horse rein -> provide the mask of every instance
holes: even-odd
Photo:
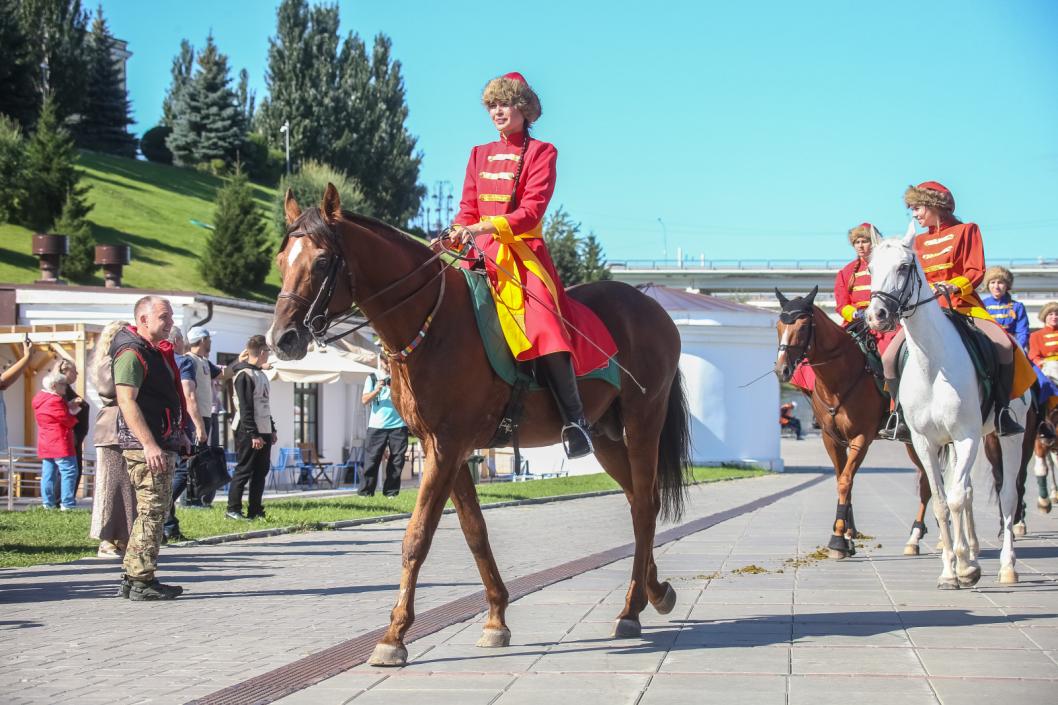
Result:
[[[943,290],[927,298],[921,298],[924,277],[916,276],[918,272],[910,273],[914,267],[912,263],[905,263],[900,265],[898,271],[906,268],[908,275],[895,295],[889,292],[877,291],[871,293],[871,299],[878,299],[893,310],[898,318],[907,318],[914,314],[920,306],[935,301],[943,296],[947,299],[949,307],[953,307],[949,291]],[[916,299],[915,303],[909,303],[912,298]]]

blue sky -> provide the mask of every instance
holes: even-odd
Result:
[[[534,135],[559,147],[559,180],[552,208],[562,205],[588,230],[598,234],[611,260],[675,258],[678,248],[694,258],[851,258],[846,229],[868,219],[888,235],[902,233],[909,219],[900,199],[907,184],[938,179],[955,193],[958,216],[981,224],[989,259],[1058,257],[1058,47],[1058,4],[1047,0],[859,3],[839,2],[553,2],[373,2],[341,2],[342,31],[354,30],[368,41],[380,31],[392,38],[394,56],[402,62],[410,111],[408,126],[424,155],[420,180],[432,189],[442,179],[459,189],[470,147],[495,138],[478,97],[487,78],[515,69],[524,73],[541,97],[544,111]],[[130,42],[129,89],[139,133],[155,125],[181,37],[200,47],[210,30],[234,69],[248,68],[259,99],[264,96],[268,38],[275,32],[275,2],[240,0],[146,3],[141,0],[103,0],[104,12],[115,35]]]

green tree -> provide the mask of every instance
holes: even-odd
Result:
[[[88,35],[89,13],[83,10],[80,0],[19,0],[19,16],[23,30],[29,39],[38,95],[47,95],[53,100],[55,113],[61,121],[76,122],[83,106],[87,71],[87,55],[85,47]]]
[[[319,204],[328,183],[334,184],[339,194],[343,209],[371,216],[370,206],[366,201],[362,191],[356,180],[331,166],[310,160],[304,163],[299,171],[280,180],[273,207],[273,219],[277,233],[281,238],[286,229],[284,205],[287,189],[292,191],[296,200],[303,209]]]
[[[566,288],[582,282],[582,274],[580,266],[578,249],[580,225],[573,220],[563,207],[559,207],[555,212],[545,218],[545,223],[543,235],[556,270]]]
[[[163,100],[161,125],[172,128],[176,118],[175,107],[181,93],[190,82],[193,74],[195,57],[193,47],[187,39],[182,39],[179,53],[172,59],[171,74],[171,83]]]
[[[25,169],[26,195],[22,202],[21,220],[24,225],[38,231],[48,231],[62,211],[69,194],[77,191],[79,176],[75,168],[77,154],[71,134],[60,123],[55,102],[49,97],[45,99],[35,131],[25,150]]]
[[[18,0],[0,0],[0,112],[17,120],[23,128],[28,128],[33,125],[39,106],[39,94],[36,88],[36,75],[39,70],[33,60],[33,53],[19,19]]]
[[[198,70],[186,87],[178,93],[174,107],[175,119],[172,133],[167,140],[167,145],[173,154],[177,166],[192,166],[215,160],[232,161],[245,133],[245,126],[235,93],[230,87],[231,80],[227,57],[218,50],[210,34],[205,47],[197,56]]]
[[[69,279],[82,282],[90,281],[95,270],[94,257],[95,240],[86,217],[93,207],[86,203],[84,196],[87,189],[75,189],[69,192],[60,217],[53,227],[55,233],[67,236],[68,252],[63,261],[62,272]]]
[[[233,294],[242,294],[260,287],[266,277],[270,263],[270,254],[266,249],[268,241],[264,223],[255,205],[249,181],[240,168],[217,193],[217,207],[214,219],[214,229],[208,236],[205,253],[200,262],[200,270],[207,283],[214,287]]]
[[[340,42],[338,6],[309,6],[307,0],[283,0],[277,11],[277,33],[270,41],[267,77],[269,96],[262,102],[257,124],[272,146],[283,148],[282,125],[289,120],[291,154],[295,162],[311,159],[327,163],[348,174],[360,184],[373,213],[381,219],[402,225],[416,213],[425,191],[418,183],[421,156],[415,152],[416,140],[406,130],[407,109],[400,62],[391,59],[391,41],[383,35],[376,37],[370,57],[362,40],[352,31]]]
[[[602,246],[593,232],[580,242],[580,281],[584,283],[612,279],[612,275],[607,264]]]
[[[239,77],[239,81],[236,93],[238,107],[243,120],[244,129],[249,130],[253,120],[255,109],[255,92],[249,89],[249,76],[248,72],[245,68],[240,70]]]
[[[88,68],[85,84],[85,100],[81,119],[77,125],[76,132],[77,141],[82,147],[127,157],[134,157],[136,152],[136,141],[126,128],[133,123],[130,113],[130,105],[125,87],[112,54],[114,41],[99,6],[87,44]]]
[[[25,141],[18,121],[0,114],[0,222],[13,222],[17,220],[21,203],[27,193],[25,181],[24,158]]]

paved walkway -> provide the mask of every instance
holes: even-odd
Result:
[[[993,703],[1005,695],[1040,703],[1058,701],[1058,513],[1044,517],[1030,509],[1029,538],[1017,544],[1022,585],[997,586],[996,512],[980,484],[977,504],[985,575],[977,589],[940,593],[934,587],[940,564],[934,555],[900,556],[915,504],[914,477],[896,450],[877,445],[856,485],[856,521],[871,538],[853,560],[788,562],[809,555],[828,538],[835,499],[829,480],[797,492],[789,491],[813,477],[805,472],[693,487],[688,522],[778,492],[786,495],[772,504],[665,545],[656,552],[661,577],[671,580],[680,597],[675,612],[663,618],[647,608],[642,639],[612,641],[608,636],[628,583],[627,559],[545,588],[511,604],[512,647],[501,650],[476,649],[481,624],[471,619],[409,644],[410,666],[396,671],[360,666],[277,701],[283,703],[533,703],[553,701],[590,703],[850,703]],[[110,598],[118,571],[115,565],[96,560],[0,572],[0,645],[5,655],[0,687],[4,703],[180,703],[208,695],[385,625],[395,595],[403,521],[339,531],[292,535],[217,546],[165,550],[163,576],[188,588],[186,595],[171,603],[131,603]],[[490,535],[503,575],[509,580],[627,542],[632,538],[627,506],[620,495],[486,512]],[[418,613],[481,589],[455,516],[445,516],[419,583]],[[787,463],[816,467],[824,462],[817,439],[784,446]]]

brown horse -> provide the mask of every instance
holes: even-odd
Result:
[[[280,359],[302,359],[311,337],[323,338],[330,321],[355,305],[370,322],[392,360],[392,393],[395,406],[425,450],[425,464],[416,505],[404,536],[402,577],[389,628],[369,660],[373,666],[398,666],[406,663],[405,636],[413,621],[416,582],[447,499],[451,498],[483,581],[489,612],[478,647],[509,646],[510,632],[504,620],[509,597],[495,562],[467,462],[474,449],[488,446],[510,396],[510,387],[493,372],[479,337],[464,275],[416,239],[386,224],[342,210],[337,191],[329,184],[320,206],[302,211],[288,191],[285,207],[288,229],[277,258],[283,282],[268,340]],[[616,620],[614,637],[640,636],[640,614],[649,601],[662,615],[672,610],[677,595],[669,584],[659,582],[652,552],[657,517],[678,519],[683,507],[689,452],[688,414],[679,371],[680,339],[674,323],[656,302],[627,284],[606,281],[571,288],[568,295],[592,308],[609,329],[619,349],[618,360],[646,390],[626,379],[620,391],[598,379],[579,383],[585,411],[598,433],[594,439],[596,458],[623,489],[630,504],[636,549],[626,601]],[[519,440],[525,447],[558,443],[562,421],[550,393],[534,392],[526,395]]]
[[[774,371],[782,382],[789,382],[799,364],[806,363],[815,371],[815,387],[810,397],[814,415],[822,431],[822,440],[834,467],[838,497],[836,517],[828,547],[829,556],[839,559],[854,555],[856,530],[852,508],[852,489],[855,476],[888,411],[888,400],[878,389],[872,378],[865,355],[847,332],[814,305],[817,286],[807,296],[789,299],[776,289],[782,309],[777,327],[780,342]],[[908,455],[917,468],[920,505],[904,554],[919,554],[918,540],[926,533],[924,518],[931,492],[924,470],[913,448],[907,445]]]

